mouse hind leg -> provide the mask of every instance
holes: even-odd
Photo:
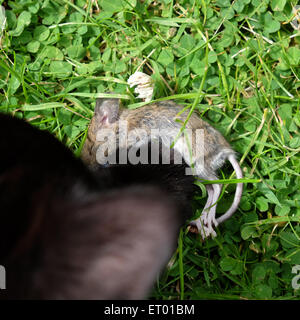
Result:
[[[205,206],[199,218],[195,220],[190,222],[190,226],[192,227],[191,231],[200,233],[203,239],[210,236],[215,237],[216,233],[213,229],[231,217],[238,207],[242,196],[243,187],[243,183],[237,183],[236,190],[233,202],[231,206],[223,215],[216,219],[216,211],[217,203],[219,199],[222,189],[222,184],[215,184],[205,185],[208,193],[208,198]],[[237,179],[242,179],[243,175],[241,167],[236,159],[234,154],[229,154],[227,158],[233,167],[236,174]],[[198,176],[208,180],[214,180],[218,178],[210,173],[197,171],[201,174]],[[198,231],[193,231],[196,229]]]
[[[222,185],[218,184],[212,184],[210,185],[206,185],[206,188],[208,195],[207,201],[203,210],[199,218],[190,222],[190,225],[198,230],[198,233],[200,233],[203,239],[210,236],[215,237],[216,233],[213,226],[217,227],[218,223],[216,219],[216,210],[217,202],[220,196],[222,188]]]

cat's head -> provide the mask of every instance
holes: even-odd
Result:
[[[160,271],[164,266],[174,251],[181,220],[178,209],[169,195],[157,186],[143,185],[134,185],[115,188],[114,183],[108,178],[103,180],[99,185],[94,183],[95,177],[54,138],[46,132],[40,132],[24,122],[0,115],[3,125],[0,129],[0,149],[5,147],[5,153],[1,153],[2,161],[7,166],[0,169],[0,242],[6,245],[0,245],[0,264],[6,268],[6,290],[0,290],[0,299],[137,299],[146,297]],[[4,159],[13,159],[13,165],[8,164]],[[105,169],[105,176],[109,175],[109,169]]]

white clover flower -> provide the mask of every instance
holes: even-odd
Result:
[[[0,37],[4,30],[6,25],[6,21],[5,8],[2,6],[0,6]]]
[[[132,87],[137,86],[134,91],[134,92],[138,94],[138,98],[144,99],[145,103],[151,101],[152,95],[153,95],[154,87],[152,79],[150,76],[142,72],[135,72],[134,74],[130,76],[127,82],[131,88]]]

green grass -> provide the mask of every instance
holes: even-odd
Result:
[[[292,288],[293,266],[300,265],[300,135],[299,64],[300,60],[299,33],[291,27],[292,7],[297,1],[279,0],[189,0],[139,1],[131,0],[99,1],[99,10],[92,0],[39,0],[0,1],[6,9],[7,23],[1,35],[0,46],[0,111],[13,113],[43,130],[49,130],[79,156],[95,103],[95,98],[112,91],[118,94],[130,109],[140,105],[126,85],[127,78],[138,69],[152,75],[155,82],[155,99],[173,97],[176,101],[199,111],[200,115],[221,132],[239,154],[246,181],[240,209],[233,217],[218,229],[218,237],[201,242],[199,237],[189,234],[184,227],[180,235],[178,249],[150,296],[156,299],[300,299],[300,291]],[[231,182],[227,187],[217,209],[221,214],[231,203],[235,187]],[[200,189],[193,206],[199,215],[205,202],[205,196]],[[219,179],[233,178],[230,167],[225,165]]]

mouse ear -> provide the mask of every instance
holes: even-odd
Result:
[[[120,103],[120,99],[112,98],[97,98],[96,103],[94,115],[90,122],[86,140],[83,147],[81,155],[82,160],[91,168],[96,168],[98,165],[96,158],[96,152],[100,143],[96,143],[97,134],[103,127],[108,126],[112,124],[118,120],[119,116]]]
[[[112,98],[98,98],[96,101],[95,112],[94,116],[99,124],[111,124],[117,121],[118,119],[120,104],[120,99]]]
[[[57,203],[41,232],[41,238],[38,242],[39,252],[38,262],[29,270],[17,269],[24,271],[30,298],[55,299],[144,299],[149,292],[161,270],[174,252],[181,221],[179,213],[171,200],[159,188],[138,186],[112,191],[102,195],[93,201],[78,208],[73,200],[70,206]],[[30,251],[27,256],[35,256]],[[10,279],[14,282],[14,273]]]

